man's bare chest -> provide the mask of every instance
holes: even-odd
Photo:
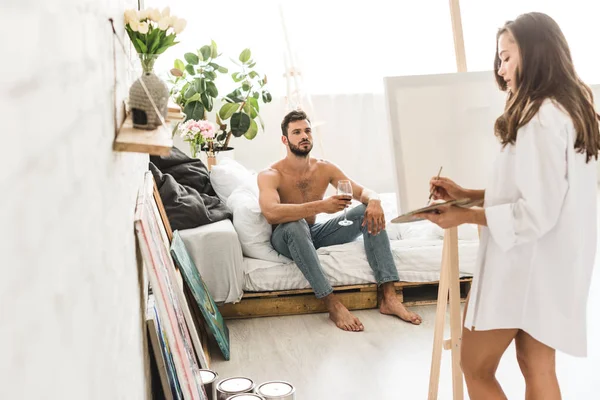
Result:
[[[279,192],[282,203],[302,203],[322,199],[327,188],[328,183],[326,180],[317,178],[316,176],[312,175],[313,176],[295,177],[284,177],[280,185]]]

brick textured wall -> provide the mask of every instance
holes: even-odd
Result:
[[[113,38],[107,19],[113,16],[123,38],[123,9],[137,6],[137,2],[129,0],[58,0],[47,2],[24,0],[3,0],[0,9],[0,35],[2,43],[0,70],[1,151],[0,160],[0,399],[146,399],[146,387],[140,290],[133,221],[136,197],[148,162],[148,155],[113,152],[114,124],[113,81],[114,77]],[[117,96],[122,102],[133,75],[128,71],[124,52],[117,47]]]

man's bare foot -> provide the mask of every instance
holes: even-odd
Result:
[[[346,331],[352,331],[356,332],[363,331],[364,327],[360,321],[350,313],[348,309],[332,294],[323,299],[324,300],[329,312],[329,317],[336,325],[339,328]]]
[[[420,325],[422,321],[421,317],[417,314],[410,311],[406,309],[404,305],[398,300],[395,294],[391,296],[386,296],[382,299],[380,307],[380,313],[388,315],[393,315],[397,316],[403,320],[411,323],[416,325]]]

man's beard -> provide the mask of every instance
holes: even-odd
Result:
[[[313,147],[312,143],[308,142],[307,143],[309,144],[308,148],[304,149],[300,148],[300,144],[299,146],[292,145],[294,144],[288,142],[289,147],[291,152],[295,155],[299,157],[303,157],[306,158],[309,154],[311,151]]]

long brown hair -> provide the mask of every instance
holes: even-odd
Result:
[[[508,95],[504,112],[495,122],[495,132],[503,146],[515,143],[518,129],[525,125],[535,116],[544,100],[549,98],[559,103],[572,118],[577,135],[574,145],[578,152],[586,154],[586,161],[597,157],[600,149],[599,115],[594,108],[592,91],[579,77],[575,71],[569,46],[558,24],[546,14],[533,12],[521,15],[514,21],[507,22],[497,33],[496,44],[502,34],[510,31],[519,49],[521,60],[520,68],[516,70],[516,92]],[[501,63],[496,47],[494,66],[496,80],[501,90],[507,91],[506,81],[498,74]]]

